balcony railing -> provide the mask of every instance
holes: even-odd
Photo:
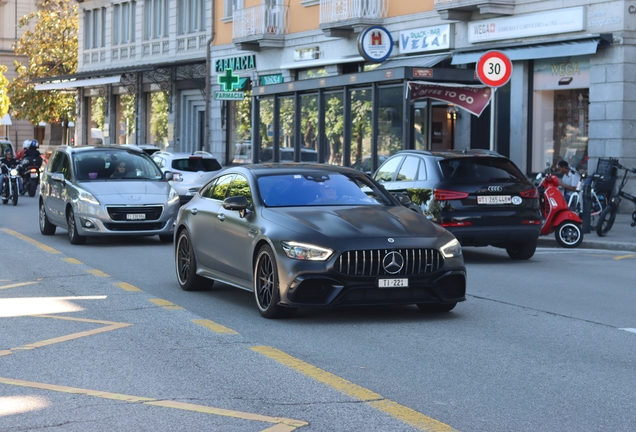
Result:
[[[388,13],[389,0],[320,0],[320,25],[346,21],[368,19],[382,19],[386,17]]]
[[[248,38],[256,40],[262,37],[266,37],[275,35],[282,36],[288,32],[289,21],[288,6],[280,5],[259,5],[257,6],[234,10],[233,13],[233,39],[243,39]]]

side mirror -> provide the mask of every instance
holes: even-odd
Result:
[[[64,183],[65,181],[64,174],[59,172],[58,172],[51,174],[51,179],[54,181],[60,182]]]
[[[393,194],[403,206],[408,207],[412,204],[412,202],[410,198],[406,192],[400,192],[398,193],[393,193]]]
[[[249,204],[245,196],[234,196],[226,198],[223,202],[223,208],[227,210],[235,211],[239,212],[241,217],[245,217],[247,210]]]
[[[164,173],[164,177],[166,181],[170,181],[173,180],[173,173],[169,171],[168,171]]]

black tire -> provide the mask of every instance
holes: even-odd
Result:
[[[11,189],[13,189],[11,198],[13,206],[17,206],[19,196],[18,183],[15,181],[12,182],[13,188]]]
[[[87,237],[79,235],[77,228],[76,222],[73,209],[69,206],[67,209],[66,215],[68,235],[69,240],[71,244],[76,245],[81,245],[86,243]]]
[[[159,235],[160,242],[165,243],[172,243],[173,241],[173,235]]]
[[[420,304],[416,304],[419,309],[424,312],[429,312],[438,313],[449,312],[454,309],[457,304],[458,303],[438,304],[418,303]]]
[[[555,238],[560,246],[567,248],[574,248],[579,247],[583,240],[583,234],[582,229],[580,224],[568,221],[566,221],[561,223],[558,227],[555,232]]]
[[[197,265],[193,248],[187,231],[184,230],[178,235],[175,250],[175,263],[177,280],[182,290],[187,291],[196,291],[211,288],[214,282],[196,274]]]
[[[297,309],[284,307],[279,305],[280,299],[279,283],[276,263],[274,254],[269,245],[264,245],[258,253],[254,269],[254,293],[257,306],[260,314],[266,318],[282,318],[291,316],[296,313]]]
[[[617,208],[612,205],[609,205],[603,209],[599,216],[596,228],[596,232],[598,236],[602,237],[606,235],[611,229],[616,218]]]
[[[525,243],[516,244],[506,247],[506,251],[511,259],[516,260],[527,260],[531,258],[534,254],[536,250],[537,245],[537,241],[536,240]]]
[[[46,214],[44,205],[42,201],[40,201],[39,210],[39,222],[40,230],[41,234],[46,235],[51,235],[55,234],[56,230],[56,226],[50,223]]]
[[[37,182],[34,180],[30,180],[28,184],[28,193],[29,197],[34,197],[36,193],[37,187]]]

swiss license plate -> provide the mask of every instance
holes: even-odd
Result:
[[[510,204],[511,202],[511,196],[478,196],[478,204]]]
[[[127,214],[126,216],[127,220],[144,220],[146,219],[146,215],[144,214]]]
[[[37,173],[30,173],[30,177],[33,178],[37,178]]]
[[[378,287],[381,288],[391,288],[408,287],[408,278],[392,278],[390,279],[378,279]]]

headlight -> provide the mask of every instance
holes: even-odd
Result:
[[[332,255],[333,251],[330,249],[322,248],[314,245],[299,243],[291,241],[288,242],[285,241],[281,242],[284,251],[289,258],[301,260],[306,260],[325,261]]]
[[[168,204],[174,204],[179,202],[179,195],[175,188],[171,186],[168,199]]]
[[[18,174],[18,170],[15,168],[14,168],[10,170],[10,175],[13,176],[17,176]]]
[[[88,192],[83,190],[79,190],[79,194],[78,196],[80,201],[95,205],[99,205],[100,203],[92,194]]]
[[[440,250],[444,258],[449,258],[463,255],[460,242],[456,239],[454,239],[449,242],[440,248]]]

